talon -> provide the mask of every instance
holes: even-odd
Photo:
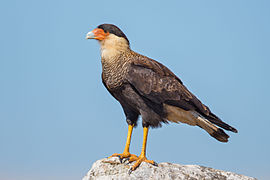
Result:
[[[126,161],[127,161],[127,164],[129,164],[133,161],[130,161],[130,157],[128,157]]]
[[[133,171],[131,167],[128,171],[129,176],[132,172]]]
[[[153,165],[157,167],[158,167],[158,163],[154,162],[154,164]]]
[[[122,159],[120,155],[118,156],[120,163],[122,163]]]
[[[122,162],[125,163],[126,163],[126,162],[128,158],[125,158],[125,160],[124,158]]]

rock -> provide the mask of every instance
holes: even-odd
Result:
[[[255,178],[245,176],[230,172],[215,169],[197,165],[184,165],[168,163],[159,163],[157,167],[150,164],[144,162],[134,171],[129,175],[128,171],[133,163],[128,164],[125,162],[121,163],[117,157],[113,157],[109,159],[108,158],[102,159],[95,162],[92,167],[87,174],[83,179],[84,180],[143,180],[141,179],[153,180],[203,180],[255,180]]]

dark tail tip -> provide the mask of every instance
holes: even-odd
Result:
[[[230,127],[230,131],[235,132],[233,133],[238,133],[238,130],[232,127]]]
[[[219,129],[211,134],[210,135],[216,139],[221,142],[228,142],[229,135],[226,134],[222,129],[218,128]]]
[[[208,118],[209,121],[213,123],[226,130],[231,131],[235,133],[239,132],[236,130],[238,129],[236,129],[233,127],[224,122],[218,117],[214,114],[212,112]]]

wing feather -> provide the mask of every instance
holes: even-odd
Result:
[[[204,114],[208,115],[210,113],[209,109],[198,100],[183,84],[182,81],[167,68],[163,65],[153,60],[149,59],[142,61],[136,61],[131,64],[127,78],[129,83],[131,83],[137,90],[140,94],[147,98],[156,103],[166,103],[170,105],[174,105],[187,110],[198,110]]]
[[[160,104],[164,103],[170,105],[176,106],[183,109],[187,111],[193,110],[201,114],[211,122],[225,129],[230,131],[237,132],[237,130],[222,121],[215,115],[211,112],[209,108],[205,105],[183,85],[182,81],[173,73],[166,67],[160,63],[156,61],[149,58],[143,56],[133,62],[130,67],[127,76],[127,80],[143,97],[148,99],[155,103]]]

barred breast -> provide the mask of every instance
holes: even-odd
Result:
[[[104,81],[109,89],[112,89],[120,87],[125,81],[125,79],[129,66],[129,62],[123,55],[119,55],[121,56],[116,57],[112,60],[110,62],[103,59],[102,60],[102,68]]]

